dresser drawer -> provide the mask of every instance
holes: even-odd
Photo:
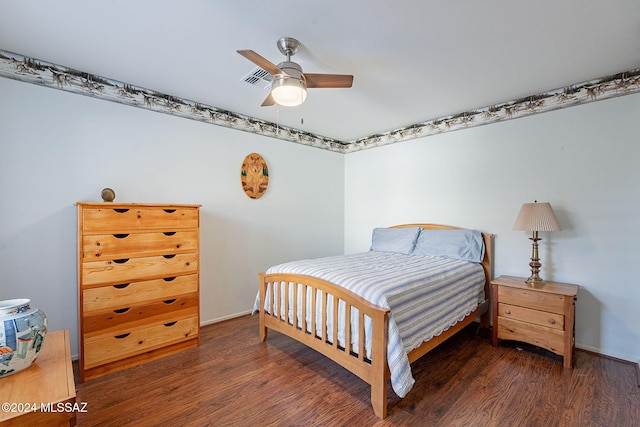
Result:
[[[563,331],[507,318],[498,317],[498,338],[508,340],[512,340],[526,342],[546,349],[556,354],[563,356],[565,348],[564,343],[564,335]]]
[[[564,314],[564,296],[551,293],[539,292],[535,290],[519,289],[501,285],[498,289],[498,300],[502,303],[524,307],[536,310],[540,310],[555,313]]]
[[[190,253],[188,254],[182,254],[120,259],[116,260],[85,262],[82,265],[82,285],[84,286],[104,283],[109,284],[127,283],[134,280],[168,277],[193,273],[198,271],[198,253]]]
[[[138,230],[162,230],[173,231],[177,229],[199,228],[199,209],[179,208],[169,208],[137,207],[119,208],[100,208],[94,209],[88,208],[83,210],[83,234],[109,233],[113,232],[120,233]]]
[[[118,309],[89,314],[82,319],[84,336],[88,337],[105,334],[111,334],[115,335],[125,332],[133,327],[143,326],[154,323],[167,323],[180,318],[195,317],[199,316],[199,298],[197,294],[191,294],[160,301],[138,305],[134,305]]]
[[[159,232],[94,235],[84,235],[82,241],[82,260],[89,261],[120,259],[134,256],[138,257],[156,255],[181,253],[196,252],[198,248],[198,231],[175,231],[173,232]]]
[[[172,322],[163,323],[128,330],[116,335],[102,335],[84,339],[84,368],[88,369],[158,348],[174,343],[197,337],[199,327],[197,318],[193,317]]]
[[[120,309],[137,305],[145,302],[163,300],[174,298],[175,296],[198,292],[198,275],[196,274],[181,276],[176,276],[168,278],[106,286],[84,289],[83,292],[83,310],[86,314],[91,312]]]
[[[498,308],[498,315],[504,318],[508,318],[560,330],[560,331],[564,331],[564,315],[555,313],[546,312],[508,304],[499,303]]]

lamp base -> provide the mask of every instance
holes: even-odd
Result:
[[[529,265],[531,269],[531,274],[529,278],[524,282],[531,286],[538,286],[543,284],[544,280],[539,277],[539,272],[541,265],[538,255],[538,241],[543,239],[538,237],[538,232],[533,230],[533,236],[529,239],[533,241],[532,248],[532,254],[531,261]]]
[[[532,287],[544,285],[545,281],[539,277],[536,272],[536,274],[532,274],[525,282],[527,284]]]

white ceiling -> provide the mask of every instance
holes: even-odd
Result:
[[[215,0],[111,0],[103,3],[83,0],[0,0],[0,50],[5,50],[205,104],[347,142],[424,121],[519,98],[640,67],[640,0],[446,0],[340,0],[307,1],[295,0],[247,1]],[[284,60],[275,43],[282,36],[294,37],[304,45],[293,58],[306,72],[350,74],[355,75],[352,89],[311,89],[305,105],[295,108],[259,107],[268,92],[239,80],[256,67],[235,51],[250,48],[275,64]]]

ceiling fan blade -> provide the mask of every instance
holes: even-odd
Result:
[[[286,74],[277,66],[252,50],[237,50],[237,54],[238,53],[255,64],[268,72],[273,75],[282,74]]]
[[[353,75],[327,74],[322,74],[304,73],[306,84],[308,88],[348,88],[352,87],[353,79]]]
[[[275,101],[271,95],[270,93],[265,99],[261,105],[261,106],[265,107],[266,106],[270,106],[275,105]]]

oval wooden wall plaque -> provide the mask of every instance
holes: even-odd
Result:
[[[258,199],[266,192],[269,179],[268,168],[262,156],[256,153],[251,153],[244,158],[241,170],[241,179],[242,187],[247,196],[254,199]]]

